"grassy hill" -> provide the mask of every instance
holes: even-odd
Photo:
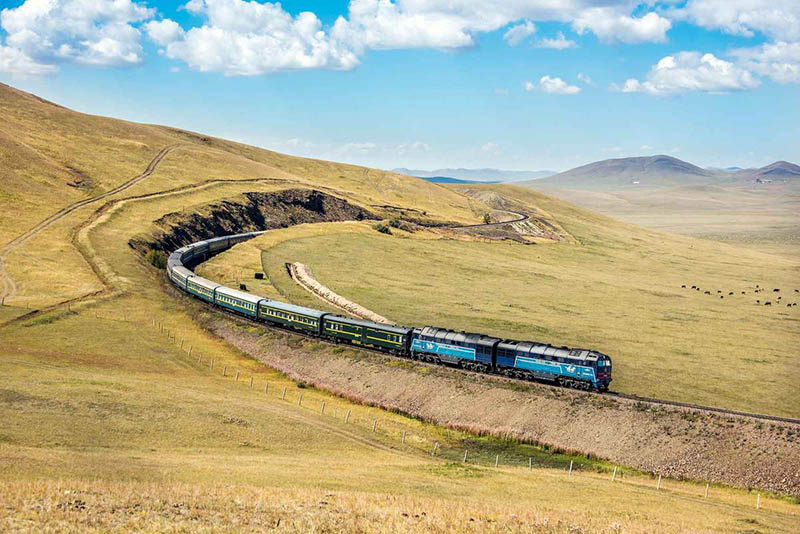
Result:
[[[786,162],[779,162],[757,169],[708,170],[667,156],[624,158],[592,163],[546,179],[524,182],[531,188],[615,218],[653,229],[741,245],[753,249],[794,258],[800,257],[800,227],[796,216],[800,199],[799,166]]]
[[[616,367],[613,390],[745,410],[800,416],[791,394],[800,375],[793,364],[794,348],[800,341],[796,326],[800,316],[800,307],[787,308],[783,302],[798,301],[798,262],[725,245],[658,233],[616,221],[522,188],[496,185],[480,187],[546,212],[580,243],[528,245],[445,239],[426,232],[385,236],[364,225],[356,232],[352,224],[300,227],[272,233],[201,266],[200,271],[219,280],[235,281],[235,274],[255,270],[261,262],[275,288],[258,286],[263,294],[319,307],[322,303],[290,281],[283,263],[298,261],[310,266],[318,279],[333,290],[400,324],[440,326],[518,339],[532,339],[558,345],[590,347],[612,355]],[[758,306],[755,300],[772,300],[772,307]],[[769,288],[769,293],[754,294],[756,285]],[[360,265],[357,278],[347,265]],[[782,302],[771,288],[781,288]]]
[[[10,252],[4,262],[18,289],[0,308],[0,478],[2,482],[0,530],[106,531],[312,531],[360,532],[382,528],[414,532],[487,531],[567,532],[608,530],[630,532],[727,532],[740,527],[792,533],[797,525],[797,504],[762,495],[763,510],[754,510],[754,493],[715,486],[707,502],[701,485],[669,481],[658,492],[651,477],[623,468],[612,483],[610,464],[583,456],[558,454],[540,447],[445,430],[400,415],[358,405],[288,379],[231,348],[204,327],[219,316],[168,287],[161,272],[145,262],[128,245],[132,238],[159,230],[153,222],[170,213],[191,214],[210,203],[250,192],[272,192],[288,188],[317,187],[390,217],[396,210],[375,206],[402,206],[441,220],[477,222],[488,207],[462,194],[424,181],[359,167],[297,158],[164,127],[136,124],[78,114],[2,85],[0,97],[2,243],[6,243],[66,205],[110,190],[139,174],[162,148],[175,145],[151,176],[124,191],[73,211]],[[263,347],[291,345],[307,351],[335,350],[252,327]],[[571,477],[565,469],[571,459],[577,468]],[[462,462],[463,449],[470,450],[470,462]]]

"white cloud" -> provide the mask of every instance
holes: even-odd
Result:
[[[124,66],[141,64],[145,58],[140,43],[141,33],[133,24],[152,18],[155,12],[143,3],[127,0],[26,0],[21,6],[0,11],[0,25],[7,34],[2,54],[4,59],[0,64],[0,70],[17,74],[42,74],[55,71],[59,63],[70,62],[99,66]]]
[[[149,38],[159,45],[166,46],[170,43],[182,39],[185,34],[184,30],[175,22],[169,19],[159,21],[151,21],[143,25]]]
[[[182,29],[173,21],[168,20],[147,24],[148,35],[161,46],[168,57],[185,61],[192,68],[203,71],[221,71],[231,75],[251,75],[289,69],[314,68],[353,69],[368,50],[425,48],[457,49],[475,46],[477,34],[497,30],[512,24],[503,37],[510,45],[518,45],[536,31],[535,20],[577,24],[581,32],[594,31],[604,41],[640,42],[650,40],[662,41],[670,23],[652,12],[635,19],[630,16],[640,4],[634,0],[502,0],[495,2],[473,0],[350,0],[346,16],[340,16],[330,29],[324,29],[315,14],[306,12],[293,17],[278,4],[239,0],[191,0],[186,6],[187,10],[205,19],[200,26]],[[560,36],[542,41],[542,46],[561,49],[575,46],[574,42]],[[605,18],[595,24],[598,15]]]
[[[751,37],[758,31],[773,39],[789,41],[800,41],[800,2],[796,0],[689,0],[684,7],[671,13],[674,18],[688,20],[693,23],[708,29],[722,30],[728,33]]]
[[[740,66],[762,75],[767,76],[781,83],[800,83],[800,42],[791,43],[783,42],[765,43],[758,47],[734,49],[731,54],[738,59]]]
[[[430,152],[431,148],[429,144],[419,141],[399,144],[397,147],[397,153],[400,155],[405,155],[409,153],[416,152]]]
[[[9,73],[16,77],[24,77],[47,74],[54,72],[58,69],[52,65],[42,64],[38,63],[18,49],[10,47],[0,46],[0,72],[4,72]]]
[[[526,81],[525,80],[524,85],[525,90],[529,92],[532,91],[536,89],[536,85],[532,82],[530,81]]]
[[[589,30],[596,34],[600,41],[605,42],[639,43],[646,42],[666,42],[666,33],[672,26],[670,21],[654,12],[650,12],[638,18],[632,17],[614,7],[598,7],[584,10],[572,23],[574,30],[581,34]]]
[[[349,142],[342,146],[343,151],[348,152],[367,153],[375,151],[378,147],[377,143],[371,142]]]
[[[654,95],[665,95],[695,91],[704,92],[726,92],[750,89],[760,85],[751,72],[732,63],[718,58],[712,54],[701,54],[697,52],[681,52],[673,56],[665,56],[648,72],[646,80],[642,82],[636,79],[628,79],[621,88],[622,92],[639,92]]]
[[[645,144],[645,145],[640,146],[640,150],[649,151],[653,150],[654,148],[653,146]]]
[[[527,20],[522,23],[512,27],[503,35],[503,39],[511,46],[517,46],[527,38],[537,32],[536,27],[531,21]]]
[[[580,81],[588,85],[594,85],[594,83],[591,77],[582,73],[578,73],[577,78]]]
[[[543,38],[535,45],[538,48],[562,50],[577,47],[577,43],[575,41],[566,39],[563,32],[559,32],[555,38]]]
[[[493,89],[493,93],[497,95],[508,95],[510,91],[506,88],[501,87],[497,87]]]
[[[494,142],[488,142],[486,143],[480,147],[480,151],[486,153],[498,153],[500,148],[498,144]]]
[[[311,68],[352,69],[359,63],[354,52],[330,39],[323,30],[320,20],[312,12],[303,12],[293,17],[278,4],[239,0],[192,0],[184,6],[189,12],[207,19],[204,25],[184,31],[169,19],[147,24],[148,36],[165,49],[166,57],[184,60],[191,68],[201,71],[221,71],[229,75],[255,75],[281,70]]]
[[[543,92],[562,95],[573,95],[578,93],[582,90],[579,87],[567,84],[565,81],[557,77],[551,77],[546,75],[541,78],[539,82],[539,87]]]

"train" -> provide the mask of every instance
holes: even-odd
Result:
[[[335,342],[353,344],[424,362],[460,367],[472,371],[502,375],[519,379],[548,382],[561,386],[586,390],[607,391],[611,381],[612,362],[610,356],[594,350],[559,347],[533,341],[519,341],[431,326],[405,327],[372,322],[265,298],[225,286],[197,275],[189,268],[243,241],[254,238],[264,232],[250,232],[204,240],[181,247],[168,256],[166,269],[168,279],[182,291],[212,305],[255,321],[296,331]]]

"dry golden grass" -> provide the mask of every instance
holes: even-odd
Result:
[[[404,325],[430,324],[520,339],[534,339],[554,344],[596,348],[615,358],[613,390],[744,410],[794,416],[800,415],[793,396],[800,373],[793,361],[794,347],[800,345],[800,307],[787,308],[770,289],[782,287],[783,302],[800,301],[796,293],[798,265],[795,261],[725,245],[658,233],[620,223],[526,190],[500,186],[492,188],[548,210],[582,245],[542,244],[533,246],[440,240],[420,239],[424,234],[385,236],[369,229],[354,233],[349,226],[331,225],[314,229],[296,227],[262,236],[241,255],[236,249],[211,261],[203,272],[222,273],[226,263],[248,273],[255,268],[252,246],[263,248],[262,265],[279,291],[295,302],[324,308],[320,301],[295,285],[284,272],[284,262],[299,261],[310,266],[319,280],[338,293]],[[711,291],[711,295],[688,289],[693,283]],[[755,299],[772,301],[773,307],[758,306]],[[756,283],[770,291],[754,295]]]
[[[22,290],[1,312],[0,345],[0,475],[2,479],[0,531],[246,531],[276,527],[288,531],[357,532],[372,531],[725,532],[744,527],[791,533],[797,525],[797,504],[764,496],[764,509],[755,511],[753,493],[716,487],[707,503],[697,485],[670,481],[659,494],[648,477],[624,470],[623,482],[610,483],[607,463],[548,453],[533,447],[475,438],[304,388],[235,351],[204,330],[197,321],[208,313],[203,306],[179,295],[133,253],[126,243],[164,213],[198,206],[245,191],[274,191],[275,182],[239,183],[236,178],[268,177],[335,188],[353,202],[407,203],[442,219],[476,221],[482,210],[471,201],[439,187],[357,167],[309,161],[162,128],[72,114],[3,88],[1,116],[10,118],[0,129],[4,167],[0,179],[3,242],[67,203],[118,184],[139,173],[163,144],[183,143],[153,176],[120,196],[154,194],[148,198],[115,202],[97,218],[93,207],[77,210],[9,256],[8,266]],[[529,470],[517,465],[491,466],[493,453],[511,446],[548,467]],[[104,287],[108,292],[20,321],[12,321],[30,305],[53,303]],[[96,180],[92,191],[77,193],[63,185],[65,164],[73,164]],[[456,461],[465,438],[474,441],[477,465],[464,466]],[[569,457],[588,467],[569,479],[561,467]],[[444,458],[433,458],[426,452],[435,441],[441,442]],[[230,178],[230,183],[201,185],[205,179]],[[192,184],[198,185],[178,193],[155,193]],[[8,140],[18,139],[33,148],[26,152]],[[402,430],[409,434],[406,449],[398,441]],[[380,418],[379,432],[372,433],[370,422]],[[154,321],[176,336],[171,342]],[[342,421],[347,409],[352,411],[351,422]],[[105,140],[91,138],[99,130]]]

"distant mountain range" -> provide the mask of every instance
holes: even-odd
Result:
[[[706,169],[667,155],[610,159],[587,164],[540,180],[529,180],[525,184],[545,188],[600,189],[610,189],[626,186],[670,186],[703,185],[742,182],[764,183],[800,180],[800,166],[784,161],[779,161],[757,169],[742,169],[733,167],[725,169]]]
[[[442,183],[500,182],[512,182],[539,179],[554,175],[555,171],[542,170],[538,171],[520,171],[485,168],[481,169],[451,168],[439,169],[430,171],[402,168],[394,168],[392,172],[428,179],[433,182]],[[462,181],[444,181],[448,179]]]

